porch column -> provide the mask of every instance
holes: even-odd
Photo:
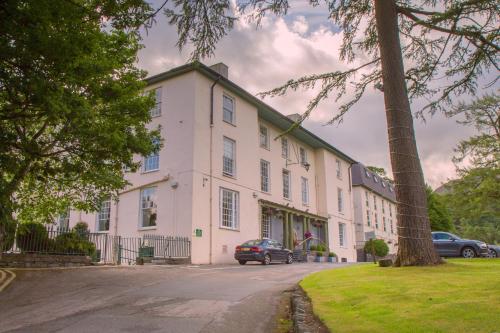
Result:
[[[288,214],[286,211],[282,211],[283,221],[282,219],[283,227],[283,244],[287,249],[288,247],[288,236],[289,232],[288,227]]]
[[[293,215],[292,213],[288,213],[288,224],[289,232],[288,239],[290,248],[289,246],[289,248],[293,250],[294,249],[293,238],[293,232],[294,234],[293,225]]]

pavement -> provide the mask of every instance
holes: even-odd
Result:
[[[296,263],[291,265],[275,264],[267,266],[250,263],[246,265],[169,266],[94,267],[82,269],[48,270],[18,270],[16,280],[0,294],[0,332],[174,332],[215,332],[219,333],[230,332],[272,332],[275,322],[275,314],[283,291],[290,289],[305,276],[316,271],[342,267],[347,264]]]

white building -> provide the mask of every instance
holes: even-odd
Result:
[[[71,212],[69,219],[70,227],[79,221],[86,221],[93,231],[125,236],[138,236],[148,234],[187,236],[192,240],[191,261],[196,264],[233,262],[234,248],[246,240],[269,236],[292,248],[294,241],[300,241],[308,228],[344,261],[356,261],[350,167],[355,161],[301,126],[279,139],[275,139],[295,122],[273,109],[228,79],[228,68],[223,64],[208,67],[198,62],[182,66],[149,78],[147,90],[156,91],[157,105],[152,111],[151,128],[161,127],[163,146],[157,155],[142,158],[142,170],[135,173],[125,175],[132,185],[120,193],[118,202],[106,202],[99,213],[90,214]]]
[[[384,180],[359,163],[352,165],[352,176],[354,211],[354,219],[356,239],[357,261],[365,261],[366,259],[363,249],[368,236],[373,233],[375,238],[384,240],[389,246],[389,254],[393,254],[397,252],[397,239],[396,200],[393,184]]]

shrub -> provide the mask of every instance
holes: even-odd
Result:
[[[326,250],[326,246],[320,244],[320,245],[317,246],[317,250],[323,252],[327,251]]]
[[[49,251],[52,243],[48,237],[48,233],[44,225],[34,222],[29,222],[20,225],[17,233],[16,240],[17,246],[23,251],[28,252],[43,251]]]
[[[317,257],[322,257],[323,256],[323,252],[319,251],[317,251],[316,254]]]
[[[88,236],[90,232],[88,226],[89,225],[85,222],[78,222],[73,228],[73,230],[76,234],[78,236],[81,238],[88,239]]]
[[[0,252],[2,252],[10,250],[14,244],[16,228],[16,223],[13,219],[9,218],[7,218],[7,219],[0,223],[4,225],[4,236],[3,243],[0,249]]]
[[[389,251],[389,248],[385,241],[381,239],[376,239],[374,240],[370,240],[365,243],[364,250],[367,253],[371,254],[372,252],[373,251],[377,257],[383,257],[387,255]],[[372,248],[373,245],[373,250]]]
[[[311,245],[310,248],[311,251],[316,251],[317,250],[317,246],[315,245]]]
[[[333,252],[329,252],[329,257],[336,257],[336,254]]]
[[[94,244],[83,238],[74,231],[62,234],[56,237],[55,242],[55,251],[59,253],[66,254],[72,254],[85,255],[93,257],[95,255],[96,249]]]

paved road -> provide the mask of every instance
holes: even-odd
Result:
[[[105,268],[104,267],[45,271],[18,271],[16,280],[0,296],[0,332],[183,332],[232,332],[271,332],[275,312],[281,293],[292,286],[310,272],[342,266],[342,265],[306,263],[300,264],[263,266],[259,264],[212,266],[140,266]]]

